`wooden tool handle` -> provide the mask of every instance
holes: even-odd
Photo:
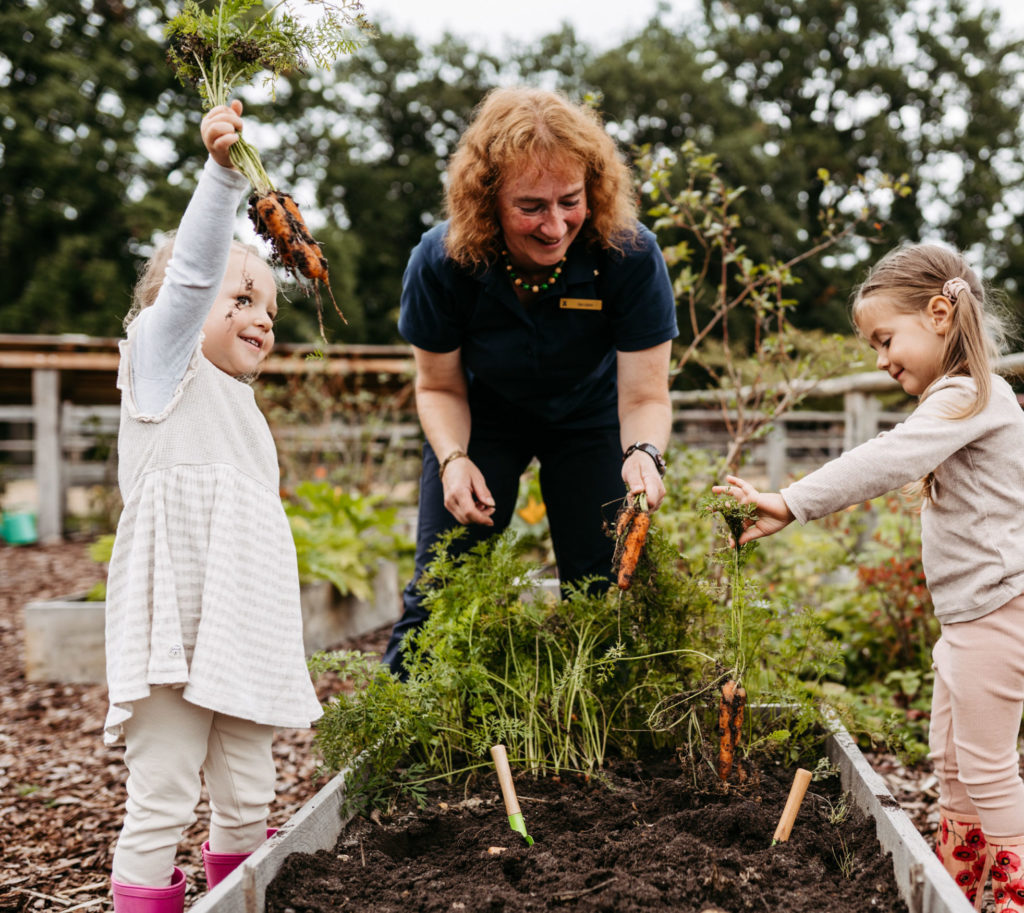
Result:
[[[801,768],[796,771],[791,789],[774,835],[774,842],[784,842],[788,840],[797,815],[812,776],[811,771]]]
[[[508,816],[522,813],[514,786],[506,752],[505,745],[497,744],[490,749],[495,766]]]

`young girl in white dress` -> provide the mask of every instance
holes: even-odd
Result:
[[[231,165],[228,151],[242,129],[240,102],[210,110],[200,128],[209,158],[176,233],[150,260],[139,282],[121,351],[118,385],[123,395],[118,446],[120,487],[124,503],[110,564],[106,610],[106,654],[110,706],[104,730],[108,744],[123,739],[128,770],[126,814],[113,859],[112,888],[115,913],[180,913],[184,905],[185,874],[173,863],[183,831],[195,821],[203,775],[211,801],[210,837],[203,849],[208,884],[212,886],[266,839],[268,810],[276,792],[272,742],[274,727],[307,727],[322,714],[305,662],[295,547],[279,493],[279,470],[274,440],[246,380],[254,377],[273,346],[277,290],[271,268],[253,250],[232,240],[235,217],[249,182]]]

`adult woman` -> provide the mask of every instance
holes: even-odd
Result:
[[[412,253],[404,277],[399,329],[415,354],[417,408],[425,434],[415,576],[404,592],[404,615],[395,627],[383,661],[401,675],[401,638],[426,619],[416,584],[439,534],[459,523],[469,526],[462,548],[504,529],[510,521],[522,472],[536,456],[560,578],[564,583],[610,572],[613,544],[602,527],[625,493],[645,492],[652,509],[664,498],[662,449],[667,444],[671,421],[668,378],[671,339],[678,334],[670,279],[653,235],[638,223],[630,173],[595,112],[552,92],[513,87],[493,91],[484,99],[450,162],[446,198],[448,220],[426,232]]]

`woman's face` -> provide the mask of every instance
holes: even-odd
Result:
[[[498,194],[498,217],[511,263],[518,269],[529,272],[542,272],[558,264],[581,229],[587,213],[584,173],[581,166],[558,169],[543,168],[529,171],[507,179]]]

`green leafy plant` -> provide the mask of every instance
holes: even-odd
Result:
[[[580,586],[560,602],[533,591],[538,565],[528,557],[528,544],[509,531],[458,555],[444,539],[420,583],[430,612],[427,622],[406,642],[408,681],[400,682],[383,667],[368,665],[359,654],[319,655],[314,670],[334,669],[354,686],[329,699],[316,738],[328,770],[375,768],[367,777],[379,787],[379,771],[391,771],[392,788],[416,786],[407,771],[420,764],[426,777],[455,777],[488,765],[488,747],[501,741],[517,766],[539,773],[570,771],[598,774],[608,756],[631,757],[645,750],[674,748],[697,768],[713,762],[707,735],[713,725],[716,687],[735,662],[724,654],[718,587],[681,572],[680,554],[654,523],[650,534],[642,580],[628,590]],[[772,615],[759,603],[757,621],[765,621],[767,633],[743,640],[755,646],[767,637],[800,640],[806,656],[782,669],[765,655],[755,664],[765,697],[787,705],[775,720],[748,719],[749,751],[796,759],[822,738],[815,705],[804,684],[785,670],[796,667],[804,674],[826,654],[814,638],[803,638],[802,618]]]
[[[348,492],[324,482],[302,482],[285,503],[296,549],[300,580],[305,583],[321,580],[330,581],[342,595],[352,594],[358,598],[369,599],[373,597],[373,580],[380,562],[386,560],[398,562],[400,574],[412,573],[413,542],[399,529],[396,507],[381,507],[381,497]],[[111,534],[100,537],[89,546],[90,558],[100,563],[110,563],[115,537]],[[106,582],[100,582],[90,590],[87,599],[101,601],[106,598]]]
[[[99,537],[89,545],[88,552],[91,559],[96,562],[104,565],[109,564],[112,555],[115,538],[115,534],[108,534]],[[85,597],[86,601],[106,601],[106,581],[102,580],[93,585],[87,592]]]
[[[373,578],[380,560],[398,561],[402,573],[411,571],[412,541],[397,529],[397,508],[381,506],[382,497],[349,492],[325,482],[307,482],[299,483],[285,505],[297,551],[300,581],[329,580],[342,595],[352,594],[361,599],[371,599]]]
[[[181,83],[196,88],[208,108],[228,104],[233,91],[262,75],[271,90],[282,75],[306,69],[309,61],[325,70],[339,58],[356,50],[363,43],[357,34],[371,31],[358,0],[307,0],[303,3],[281,0],[267,9],[262,0],[219,0],[208,13],[196,0],[186,0],[181,12],[167,22],[168,59]],[[257,193],[264,194],[275,189],[254,146],[243,138],[232,146],[231,157],[236,167],[249,179]],[[306,16],[297,13],[297,7],[305,7]]]
[[[939,631],[920,572],[919,520],[915,506],[900,496],[888,496],[849,508],[807,526],[792,524],[750,558],[750,572],[756,573],[769,598],[812,616],[836,654],[836,661],[816,685],[819,695],[841,715],[846,726],[864,746],[896,752],[909,765],[927,755],[927,728],[933,680],[930,651]],[[880,575],[882,586],[867,583]]]

